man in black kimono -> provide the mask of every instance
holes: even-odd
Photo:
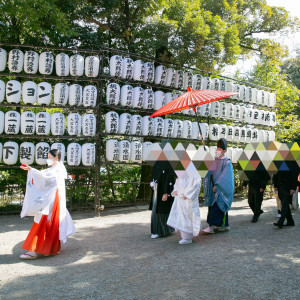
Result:
[[[174,230],[173,228],[167,225],[167,222],[169,215],[174,199],[171,195],[174,185],[176,179],[176,175],[174,171],[169,162],[165,161],[157,161],[153,168],[152,174],[152,178],[151,186],[153,190],[149,209],[152,210],[151,221],[151,238],[165,237],[171,234]]]

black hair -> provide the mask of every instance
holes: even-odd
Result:
[[[52,156],[56,158],[57,156],[59,162],[61,159],[61,152],[57,149],[53,149],[48,152],[52,155]]]

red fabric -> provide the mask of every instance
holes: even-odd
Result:
[[[28,235],[22,246],[22,248],[29,251],[36,252],[43,255],[56,255],[60,251],[61,247],[59,237],[59,195],[57,189],[51,217],[47,223],[47,215],[43,215],[39,223],[34,223],[30,230]]]

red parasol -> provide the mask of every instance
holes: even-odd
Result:
[[[198,116],[196,111],[196,107],[205,104],[232,96],[239,93],[233,92],[224,91],[208,90],[192,90],[189,86],[186,93],[173,100],[155,112],[149,117],[155,117],[173,113],[181,111],[190,108],[194,110],[199,128],[200,138],[201,136],[203,146],[205,147],[201,130],[198,119]]]

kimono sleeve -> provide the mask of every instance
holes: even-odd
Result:
[[[196,197],[198,199],[200,191],[201,185],[201,178],[193,178],[193,183],[192,185],[187,187],[184,192],[184,196],[188,198],[188,200],[189,200],[193,201]]]

